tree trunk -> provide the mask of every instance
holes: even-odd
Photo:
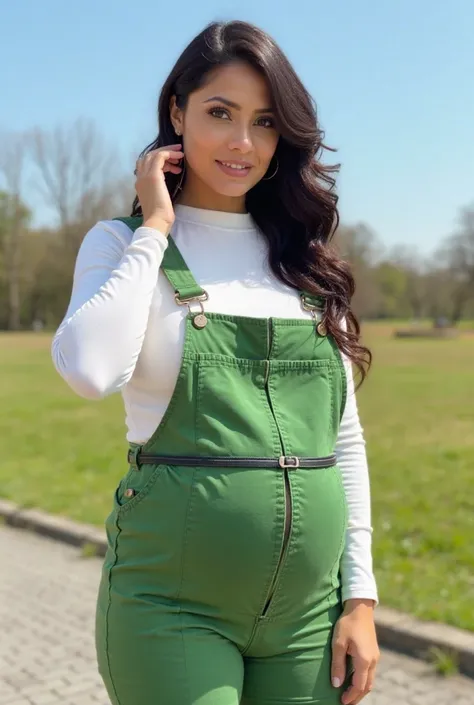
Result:
[[[20,329],[21,325],[20,317],[21,311],[20,283],[20,278],[21,252],[20,248],[21,226],[21,217],[19,200],[18,196],[14,196],[14,217],[11,226],[9,241],[9,255],[7,263],[8,299],[8,329],[12,331],[16,331]]]

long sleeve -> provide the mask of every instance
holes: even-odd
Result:
[[[341,472],[348,505],[348,525],[346,537],[346,544],[341,563],[342,591],[342,600],[357,598],[373,599],[378,604],[377,586],[373,572],[372,549],[371,500],[369,474],[363,430],[360,424],[351,363],[347,358],[343,357],[347,380],[347,402],[341,423],[335,451]]]
[[[121,389],[131,378],[143,343],[153,294],[155,290],[160,267],[168,242],[164,235],[153,229],[142,227],[137,229],[132,237],[131,232],[122,222],[100,221],[86,234],[77,256],[71,298],[67,312],[52,341],[52,356],[56,369],[75,392],[85,398],[98,399]]]

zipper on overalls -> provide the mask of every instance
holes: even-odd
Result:
[[[284,468],[283,471],[285,498],[285,516],[283,537],[279,556],[277,564],[266,598],[263,609],[259,617],[260,620],[265,619],[271,605],[276,589],[282,565],[286,556],[292,527],[292,494],[288,468]],[[268,322],[268,350],[265,373],[265,381],[264,383],[267,400],[277,428],[280,440],[281,452],[283,456],[285,452],[283,441],[275,415],[269,391],[268,385],[270,369],[270,357],[273,338],[273,320],[270,318]]]

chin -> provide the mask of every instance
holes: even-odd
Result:
[[[217,192],[219,195],[227,197],[240,197],[244,195],[249,191],[251,187],[246,187],[242,185],[237,188],[230,188],[224,189],[220,188]]]
[[[212,185],[213,190],[217,193],[222,196],[229,197],[240,197],[246,194],[256,184],[247,182],[245,183],[234,183],[230,182],[226,184],[220,183]]]

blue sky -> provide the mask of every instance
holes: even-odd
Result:
[[[1,94],[0,130],[22,130],[36,125],[47,127],[69,123],[80,116],[92,118],[120,154],[124,164],[132,164],[133,156],[155,136],[156,99],[162,83],[182,49],[205,24],[216,19],[242,19],[255,23],[272,34],[287,54],[316,101],[328,143],[338,148],[337,159],[342,165],[339,181],[341,215],[345,223],[365,222],[372,227],[387,247],[400,243],[417,245],[421,253],[428,253],[455,228],[459,208],[474,202],[474,2],[467,0],[304,0],[297,2],[187,0],[161,1],[86,0],[67,2],[56,0],[17,0],[2,7],[2,40],[0,44]],[[40,209],[37,221],[47,221],[48,212]]]

